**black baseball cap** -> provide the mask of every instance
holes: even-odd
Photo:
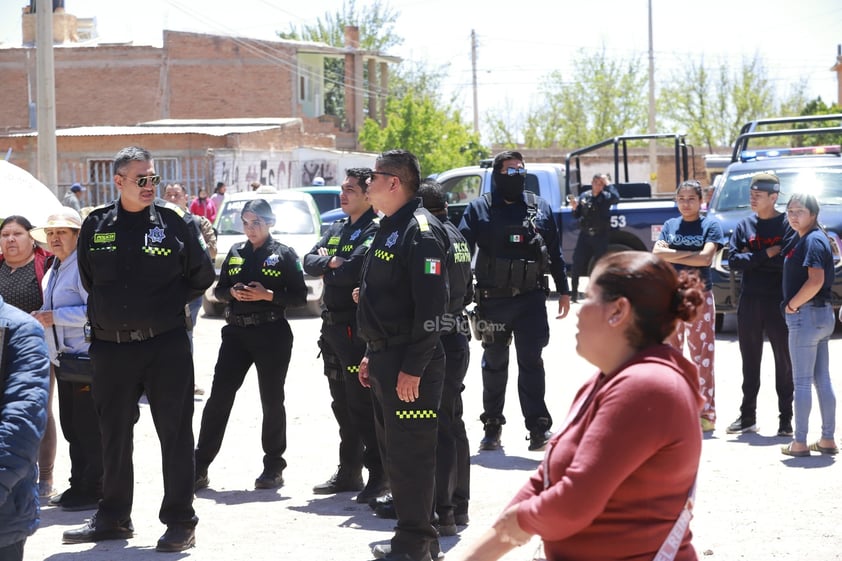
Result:
[[[751,190],[756,190],[771,193],[776,193],[780,192],[780,183],[779,178],[774,174],[765,172],[763,173],[759,173],[753,176],[751,180],[750,187]]]

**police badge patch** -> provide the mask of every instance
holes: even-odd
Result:
[[[161,243],[165,238],[165,232],[163,228],[157,226],[152,228],[148,231],[147,238],[149,242],[156,243]]]
[[[279,256],[276,254],[272,254],[265,260],[264,264],[267,266],[272,267],[276,265],[279,261]]]
[[[360,235],[362,230],[358,229],[356,231],[352,233],[352,235],[348,238],[352,241],[356,240]]]
[[[399,235],[397,231],[394,231],[389,235],[385,244],[386,247],[393,247],[397,242]]]

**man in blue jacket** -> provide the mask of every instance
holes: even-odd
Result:
[[[36,530],[39,522],[39,509],[36,465],[39,447],[46,425],[46,410],[49,381],[49,360],[43,329],[35,319],[0,299],[0,420],[0,561],[22,561],[25,539]]]

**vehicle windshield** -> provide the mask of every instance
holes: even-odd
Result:
[[[842,205],[842,162],[826,167],[794,168],[793,167],[765,170],[753,170],[749,172],[729,174],[719,192],[716,204],[716,211],[723,211],[750,208],[749,195],[751,177],[761,171],[773,171],[781,181],[781,193],[777,202],[777,206],[785,206],[791,194],[800,191],[815,193],[821,205]]]
[[[272,235],[295,234],[311,234],[317,231],[317,227],[311,214],[309,205],[305,201],[295,200],[276,199],[269,201],[275,215],[276,221],[271,231]],[[219,235],[244,235],[241,217],[242,209],[248,200],[224,200],[223,206],[216,223],[217,230]]]

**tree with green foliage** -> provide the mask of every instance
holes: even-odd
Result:
[[[460,112],[446,108],[442,108],[436,98],[428,95],[418,95],[410,90],[401,96],[389,96],[386,109],[387,126],[383,128],[374,120],[366,119],[358,139],[365,150],[377,152],[398,148],[409,150],[417,156],[424,176],[462,166],[475,164],[489,155],[488,149],[480,144],[479,137],[462,120]]]
[[[800,113],[801,116],[813,116],[842,114],[842,108],[836,104],[827,105],[823,101],[820,96],[805,103]],[[828,134],[819,133],[815,134],[795,137],[796,146],[807,146],[838,145],[842,144],[842,134]],[[838,127],[842,126],[842,118],[828,121],[815,123],[808,123],[796,128],[821,128]]]
[[[744,60],[738,69],[732,70],[727,63],[722,63],[712,71],[706,66],[703,59],[687,61],[683,68],[672,73],[668,83],[661,88],[658,101],[659,122],[670,128],[677,126],[686,132],[691,143],[702,145],[711,153],[719,147],[731,146],[745,122],[763,118],[797,115],[804,102],[805,82],[797,83],[786,97],[777,102],[773,82],[768,78],[769,74],[761,58],[756,56]]]
[[[531,108],[522,131],[524,145],[528,148],[575,147],[590,145],[612,136],[645,132],[647,120],[646,76],[638,59],[609,59],[604,48],[599,52],[589,55],[582,49],[573,62],[573,76],[564,76],[561,71],[553,71],[544,78],[539,87],[540,105]],[[503,118],[492,118],[491,141],[506,144],[519,134],[511,129]]]

